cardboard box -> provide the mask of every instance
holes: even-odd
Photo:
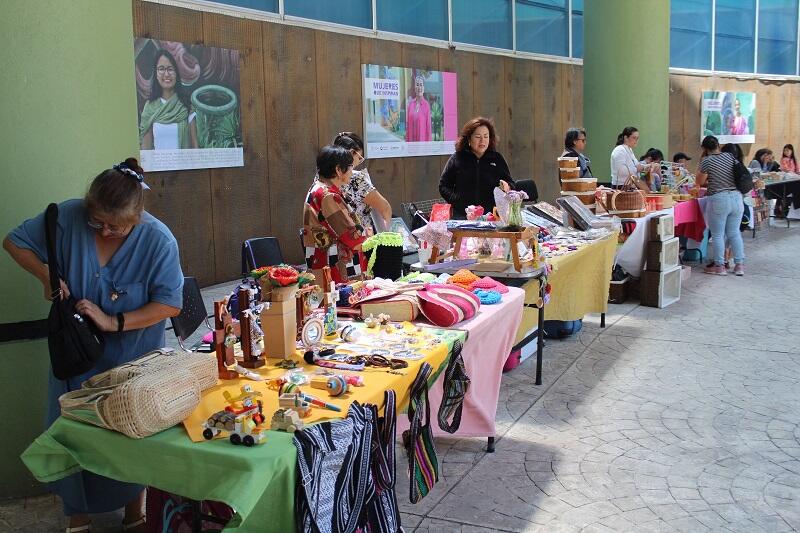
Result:
[[[297,327],[295,303],[293,300],[282,307],[275,305],[279,302],[273,302],[271,309],[261,311],[261,324],[264,335],[264,356],[272,358],[287,358],[295,354],[296,346]]]

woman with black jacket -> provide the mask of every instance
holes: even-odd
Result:
[[[470,205],[482,205],[486,213],[491,213],[495,205],[493,191],[496,186],[507,192],[515,186],[509,168],[503,156],[496,151],[497,137],[493,123],[489,119],[478,117],[466,122],[456,143],[456,151],[449,159],[441,175],[439,189],[441,195],[453,207],[453,218],[460,219],[465,218],[465,209]]]

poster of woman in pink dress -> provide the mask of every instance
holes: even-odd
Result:
[[[420,73],[414,75],[413,95],[407,100],[406,107],[406,142],[426,142],[432,140],[431,129],[431,112],[430,105],[425,96],[425,79]]]
[[[735,135],[747,135],[749,132],[749,130],[747,118],[742,115],[740,99],[736,98],[734,104],[734,108],[735,114],[733,122],[731,129],[730,134]]]

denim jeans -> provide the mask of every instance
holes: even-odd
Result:
[[[709,197],[706,204],[705,215],[706,223],[711,233],[712,247],[711,259],[720,266],[724,264],[725,245],[727,239],[727,244],[731,246],[735,264],[740,264],[744,262],[744,245],[740,230],[740,225],[744,207],[742,193],[735,191],[725,191],[714,194]]]

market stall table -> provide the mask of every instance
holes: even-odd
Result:
[[[514,341],[517,330],[522,318],[525,292],[521,288],[509,287],[509,293],[503,294],[501,303],[490,305],[482,305],[475,317],[455,326],[467,332],[467,339],[463,346],[462,355],[471,383],[464,400],[460,428],[453,435],[468,437],[488,437],[488,451],[493,451],[496,432],[495,419],[503,368]],[[429,390],[429,399],[433,419],[438,411],[443,395],[443,380],[438,380]],[[408,420],[402,417],[398,422],[398,432],[408,428]],[[434,435],[441,436],[450,435],[434,423],[433,428]]]
[[[147,485],[196,500],[220,501],[230,506],[236,513],[227,527],[239,532],[264,531],[286,532],[295,530],[294,505],[296,478],[296,453],[291,434],[269,430],[266,443],[249,448],[231,445],[226,439],[200,443],[192,442],[183,427],[174,427],[147,438],[136,440],[115,432],[76,422],[61,417],[23,452],[22,460],[38,480],[49,483],[84,469],[117,480]],[[444,368],[454,341],[464,341],[466,332],[433,328],[443,341],[428,351],[424,360],[411,360],[404,374],[377,372],[364,373],[365,387],[353,388],[346,398],[324,398],[344,408],[341,413],[316,409],[310,420],[333,419],[345,416],[348,405],[354,400],[382,406],[384,390],[391,388],[397,392],[398,410],[408,403],[408,389],[423,361],[433,365],[432,382]],[[248,384],[257,389],[266,385],[262,382],[237,379],[222,382],[204,393],[204,398]],[[286,370],[275,368],[273,359],[256,371],[269,379],[279,378]],[[277,406],[277,393],[264,397],[265,412],[270,414]]]
[[[791,218],[788,216],[788,196],[793,195],[793,207],[799,204],[798,195],[800,195],[800,176],[794,174],[790,174],[791,177],[786,177],[779,179],[770,179],[764,176],[765,192],[768,199],[775,199],[784,206],[784,217],[787,222],[787,227],[789,227]]]

